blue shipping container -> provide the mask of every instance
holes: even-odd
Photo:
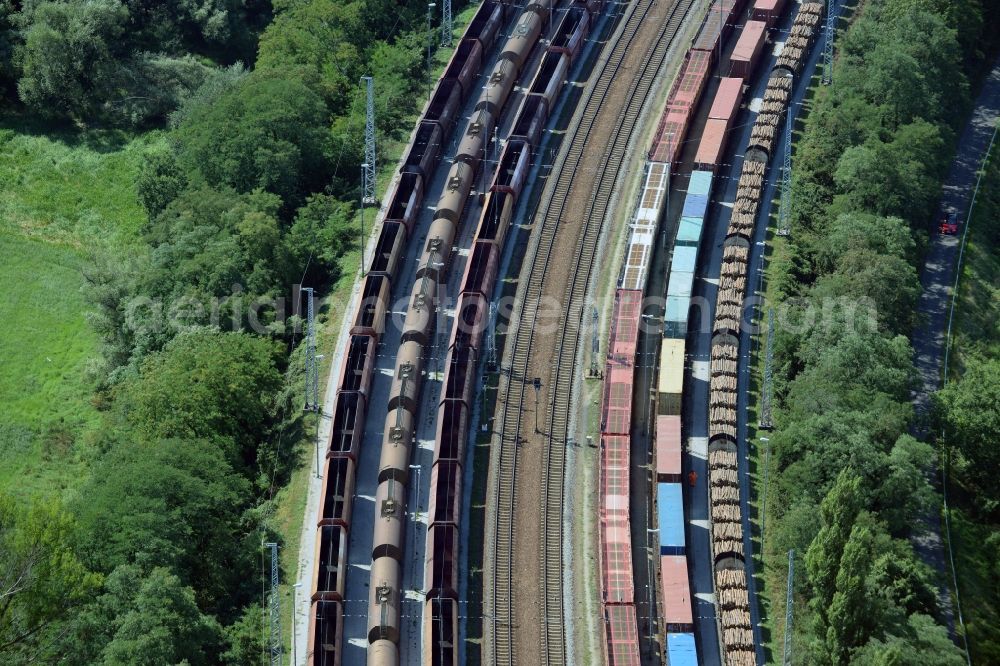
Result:
[[[680,297],[668,296],[666,302],[664,320],[664,337],[671,339],[682,339],[686,337],[688,312],[690,303],[690,299],[686,297]]]
[[[693,194],[689,192],[685,198],[682,214],[683,217],[691,217],[704,218],[707,210],[708,200],[708,195]]]
[[[685,271],[671,271],[669,278],[669,282],[667,294],[668,298],[672,296],[690,298],[692,294],[692,290],[694,277],[694,273]]]
[[[661,555],[683,555],[685,547],[682,487],[680,483],[658,483],[658,508],[660,545]]]
[[[696,648],[695,639],[692,633],[667,633],[667,648],[668,662],[670,666],[698,666],[697,652]]]
[[[688,246],[699,247],[703,226],[703,218],[682,217],[680,221],[676,241],[676,246]]]
[[[671,272],[677,271],[680,272],[694,272],[695,270],[698,252],[697,248],[683,246],[674,248],[671,264]]]
[[[688,188],[688,193],[702,195],[707,197],[711,189],[713,174],[709,171],[692,171]]]

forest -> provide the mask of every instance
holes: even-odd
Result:
[[[263,649],[260,598],[261,542],[278,538],[269,528],[276,491],[286,484],[296,461],[291,443],[303,435],[299,317],[293,316],[297,285],[306,283],[321,293],[342,274],[341,258],[359,234],[354,220],[362,158],[362,74],[377,79],[380,141],[408,135],[427,72],[425,6],[374,0],[219,0],[155,2],[107,0],[0,2],[0,91],[6,111],[4,142],[19,134],[59,132],[74,137],[166,136],[145,147],[134,186],[143,217],[134,243],[92,243],[81,249],[89,323],[100,339],[100,360],[87,370],[96,378],[91,402],[99,413],[97,426],[82,433],[70,420],[45,430],[46,450],[81,457],[80,475],[63,495],[28,498],[0,488],[0,660],[8,664],[245,664],[258,662]]]
[[[918,271],[935,219],[941,185],[972,102],[970,93],[997,51],[998,4],[973,0],[870,0],[859,7],[849,30],[839,39],[832,86],[819,89],[794,152],[792,236],[768,274],[784,315],[775,335],[775,415],[767,567],[784,577],[789,548],[797,552],[794,640],[803,663],[964,665],[966,656],[950,640],[938,601],[938,574],[927,566],[914,549],[929,512],[937,512],[941,502],[927,475],[944,443],[922,443],[911,434],[915,419],[910,392],[916,381],[910,341],[920,289]],[[950,388],[943,397],[944,417],[958,436],[948,438],[971,470],[988,463],[986,447],[968,441],[970,431],[989,433],[997,409],[976,412],[946,407],[961,402]],[[995,519],[997,487],[984,485],[979,508]],[[977,371],[959,387],[978,380]]]

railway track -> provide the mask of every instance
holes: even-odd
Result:
[[[512,336],[505,359],[498,455],[489,495],[493,512],[492,570],[488,580],[487,600],[492,616],[491,664],[515,664],[515,624],[513,596],[514,558],[514,515],[517,484],[517,453],[522,437],[521,427],[538,306],[544,294],[553,290],[547,279],[557,236],[574,188],[586,188],[584,161],[592,139],[601,140],[598,123],[601,113],[617,117],[591,184],[589,200],[578,223],[581,228],[561,303],[560,328],[562,335],[556,347],[546,401],[549,408],[543,461],[540,526],[542,663],[554,666],[567,663],[563,598],[563,492],[565,453],[569,432],[570,404],[583,305],[611,196],[642,108],[687,12],[695,0],[670,0],[663,18],[650,13],[667,0],[639,0],[626,9],[625,24],[608,57],[599,61],[596,81],[581,112],[567,133],[566,151],[555,185],[547,187],[536,221],[541,221],[538,242],[526,258],[530,270],[512,320]],[[608,96],[616,76],[630,73],[623,66],[646,18],[660,21],[656,38],[636,43],[646,51],[624,97]]]

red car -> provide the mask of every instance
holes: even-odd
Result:
[[[957,213],[949,213],[942,216],[939,226],[939,232],[942,234],[953,235],[957,233],[958,229]]]

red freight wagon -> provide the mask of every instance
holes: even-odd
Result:
[[[725,41],[737,19],[737,16],[742,8],[743,0],[714,0],[700,31],[695,40],[692,49],[713,52],[719,48],[719,40]]]
[[[432,473],[429,511],[428,515],[430,524],[446,523],[457,525],[460,517],[461,509],[461,481],[462,469],[456,461],[442,461],[432,467]]]
[[[429,654],[425,654],[423,664],[430,666],[458,666],[460,641],[458,624],[459,620],[458,602],[454,599],[440,598],[432,598],[427,600],[424,615],[424,645],[429,648]],[[399,663],[395,658],[389,662],[376,662],[379,663]]]
[[[473,244],[462,280],[461,293],[475,293],[483,295],[487,299],[491,298],[495,278],[497,273],[498,251],[495,243],[488,241],[478,241]]]
[[[405,172],[401,174],[395,190],[389,202],[385,218],[386,221],[395,221],[403,224],[408,234],[412,233],[416,217],[419,213],[423,197],[422,176],[418,173]],[[427,163],[428,169],[432,166],[436,157],[436,152]],[[438,125],[433,123],[428,123],[437,129]],[[412,150],[417,152],[417,146]]]
[[[445,401],[439,405],[435,447],[433,463],[436,464],[444,460],[456,461],[461,464],[463,459],[465,443],[468,432],[468,408],[465,403],[458,401]]]
[[[661,571],[663,619],[666,625],[666,632],[690,632],[693,628],[693,620],[691,599],[686,556],[661,556]]]
[[[764,21],[768,27],[772,27],[780,16],[785,6],[786,0],[756,0],[754,5],[752,18],[757,21]]]
[[[589,30],[589,13],[578,7],[572,7],[567,12],[560,23],[555,36],[551,41],[548,51],[564,53],[571,58],[575,58]]]
[[[760,21],[747,21],[731,56],[729,76],[747,78],[751,75],[765,44],[767,25]]]
[[[466,97],[470,96],[473,85],[481,68],[483,47],[477,38],[464,38],[456,49],[444,73],[442,80],[453,79],[459,83]]]
[[[606,604],[623,603],[631,604],[634,600],[634,585],[632,577],[632,560],[629,521],[601,520],[602,571],[604,598]]]
[[[602,439],[601,464],[601,496],[599,509],[602,518],[609,519],[627,520],[629,516],[629,451],[630,441],[628,435],[604,435]]]
[[[721,80],[707,118],[724,120],[730,125],[738,113],[742,96],[743,80],[738,77],[726,77]]]
[[[694,168],[709,171],[715,171],[716,167],[720,165],[727,132],[727,121],[718,119],[710,119],[706,122],[694,161]]]
[[[710,52],[691,50],[687,58],[669,98],[667,107],[672,110],[693,108],[697,103],[708,78],[712,56]]]
[[[522,140],[537,146],[547,120],[548,109],[546,100],[543,96],[527,94],[521,108],[517,115],[516,123],[510,132],[510,140]]]
[[[602,432],[606,434],[629,434],[631,422],[631,409],[633,394],[633,366],[608,363],[606,367],[604,402],[604,412],[602,422]]]
[[[564,53],[556,52],[548,52],[544,56],[528,93],[542,95],[545,99],[550,109],[566,78],[570,62],[569,56]]]
[[[649,156],[651,161],[665,163],[678,161],[680,156],[680,148],[685,137],[690,117],[690,110],[678,111],[668,111],[665,115]]]
[[[340,666],[342,654],[343,610],[341,602],[321,600],[313,602],[309,617],[309,647],[307,657],[309,666]]]
[[[659,415],[656,420],[656,469],[658,481],[665,482],[679,482],[681,478],[681,453],[682,449],[681,434],[681,416]]]
[[[325,466],[323,493],[320,498],[319,525],[336,525],[349,526],[352,502],[354,494],[355,480],[355,464],[352,459],[345,457],[338,458],[327,458]]]
[[[469,38],[475,38],[479,40],[483,50],[488,50],[493,44],[498,31],[505,18],[505,6],[499,3],[484,2],[468,25],[465,35]]]
[[[608,663],[612,666],[640,666],[638,629],[636,619],[635,607],[631,605],[621,606],[605,605],[605,617],[607,636]]]
[[[458,598],[459,576],[458,569],[459,547],[459,528],[450,524],[435,523],[428,530],[426,545],[425,574],[424,583],[427,587],[426,593],[427,597],[443,596],[453,598]]]
[[[439,122],[446,137],[454,129],[454,123],[460,112],[462,100],[462,85],[455,79],[443,79],[439,83],[428,106],[423,120]],[[478,47],[478,42],[474,42]]]
[[[618,289],[616,293],[616,297],[613,321],[611,349],[611,356],[624,363],[633,363],[635,358],[638,335],[638,328],[641,316],[642,292],[635,290]]]

